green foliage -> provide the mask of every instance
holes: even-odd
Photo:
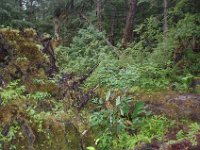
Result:
[[[106,51],[107,53],[109,50],[104,40],[104,36],[101,32],[97,32],[95,28],[90,26],[86,29],[82,29],[79,31],[77,36],[73,38],[73,40],[69,47],[61,47],[56,50],[57,52],[58,64],[60,67],[62,71],[79,72],[83,70],[83,69],[92,68],[93,65],[94,67],[94,64],[98,64],[101,59],[103,59],[103,54],[104,56]]]
[[[158,41],[161,37],[161,31],[160,24],[161,22],[155,17],[152,16],[148,18],[143,22],[145,23],[140,24],[134,31],[141,36],[139,38],[139,43],[141,42],[143,46],[144,47],[140,47],[140,50],[144,52],[152,52],[152,49],[155,48],[158,42]],[[133,49],[134,50],[134,46]],[[134,51],[132,52],[134,53]]]
[[[173,124],[174,123],[170,121],[170,120],[163,116],[153,116],[149,118],[146,118],[145,121],[145,125],[142,126],[139,133],[140,134],[146,135],[147,137],[151,139],[155,138],[158,139],[163,138],[163,137],[167,131],[167,130],[170,126],[171,128]]]
[[[192,37],[196,37],[196,38],[200,36],[200,30],[198,25],[200,21],[199,14],[192,15],[190,14],[185,14],[184,18],[178,21],[178,22],[175,27],[172,27],[168,32],[166,37],[158,43],[157,47],[155,47],[154,51],[150,56],[149,62],[154,62],[163,65],[167,65],[172,64],[169,62],[173,61],[172,58],[174,50],[179,47],[181,43],[182,43],[186,46],[182,48],[185,57],[183,59],[189,64],[187,69],[192,70],[188,67],[190,66],[194,66],[198,68],[199,66],[198,61],[194,61],[198,58],[198,54],[196,54],[190,49],[192,49],[191,45],[192,47],[191,41]],[[194,63],[190,62],[193,61]],[[193,56],[193,58],[190,57]]]
[[[175,29],[170,32],[173,32],[176,39],[179,38],[183,39],[193,37],[191,36],[199,37],[200,35],[200,27],[196,24],[199,24],[200,23],[200,19],[199,14],[192,15],[188,14],[186,14],[185,17],[176,24],[176,28],[173,28]]]
[[[102,13],[102,20],[98,20],[95,13],[97,8],[96,1],[92,0],[65,0],[61,1],[53,0],[24,0],[20,5],[20,0],[1,0],[0,11],[0,23],[2,27],[9,27],[20,28],[20,30],[15,30],[8,28],[4,28],[0,30],[3,39],[0,46],[0,75],[5,78],[5,83],[10,83],[4,88],[0,88],[0,95],[3,101],[3,114],[6,113],[5,117],[0,115],[0,120],[7,122],[15,117],[11,110],[5,110],[10,103],[20,101],[20,106],[15,108],[16,114],[22,116],[34,129],[36,136],[38,132],[45,135],[49,139],[51,134],[55,133],[57,137],[57,131],[49,132],[51,128],[61,127],[60,123],[68,118],[75,118],[74,114],[74,110],[65,110],[65,100],[59,101],[52,98],[65,86],[58,87],[56,80],[49,80],[45,73],[49,65],[48,57],[41,51],[42,47],[38,43],[40,40],[34,29],[25,29],[21,31],[21,27],[32,27],[37,28],[37,33],[47,32],[52,34],[55,25],[52,20],[55,17],[61,21],[61,33],[63,43],[66,47],[62,46],[56,49],[56,59],[61,72],[83,74],[88,70],[97,64],[99,64],[97,68],[82,87],[83,91],[99,85],[100,89],[133,92],[148,90],[159,90],[168,89],[170,85],[176,90],[185,92],[188,91],[191,81],[194,77],[200,75],[199,47],[200,31],[200,12],[199,10],[200,2],[196,0],[178,0],[168,1],[167,14],[168,31],[163,34],[163,9],[162,0],[138,0],[137,11],[134,20],[133,36],[134,41],[124,49],[120,46],[123,30],[125,26],[124,18],[127,14],[128,6],[126,1],[122,0],[102,1],[102,10],[98,10]],[[118,150],[125,149],[133,149],[143,143],[151,143],[152,139],[165,141],[164,137],[169,128],[173,125],[172,121],[163,116],[150,116],[143,102],[135,101],[127,96],[119,96],[112,100],[112,93],[108,92],[105,99],[97,98],[93,100],[95,112],[91,113],[90,124],[96,133],[96,142],[97,148],[104,150],[114,149]],[[181,130],[176,134],[177,141],[190,140],[193,145],[197,145],[196,134],[200,132],[200,126],[196,122],[188,126],[188,131]],[[10,144],[15,137],[20,127],[15,121],[9,131],[8,135],[4,138],[0,133],[0,140]],[[174,58],[176,52],[183,53],[181,64],[175,63]],[[106,41],[108,39],[116,45],[115,49],[119,55],[117,57]],[[4,55],[1,50],[5,48],[8,52],[9,57],[5,56],[8,62],[4,63]],[[100,32],[95,28],[101,21],[104,32]],[[12,78],[22,79],[21,82],[17,81],[12,81]],[[86,148],[90,150],[96,149],[92,146]],[[193,44],[197,45],[194,53]],[[46,105],[50,109],[43,110]],[[81,109],[80,116],[84,115]],[[3,130],[0,124],[0,132]],[[26,83],[26,88],[22,85]],[[39,69],[38,70],[38,66],[43,66]],[[46,130],[45,125],[49,127]],[[78,122],[78,126],[82,123]],[[81,126],[81,130],[85,128]]]
[[[197,135],[200,131],[200,125],[197,123],[191,123],[188,127],[188,129],[189,127],[188,132],[186,132],[182,130],[181,130],[176,134],[176,138],[178,141],[189,140],[193,145],[197,145],[196,133]]]
[[[187,51],[185,53],[185,58],[187,62],[186,66],[185,67],[185,72],[190,72],[192,74],[197,76],[200,75],[200,70],[199,72],[200,68],[200,64],[199,60],[200,54],[196,53],[193,52],[192,49],[187,49]]]
[[[28,95],[28,98],[31,99],[39,101],[52,97],[50,96],[52,95],[47,92],[43,92],[37,91],[39,92],[32,93]]]
[[[87,147],[87,150],[97,150],[93,147]]]
[[[142,143],[151,143],[152,138],[153,139],[157,139],[160,140],[165,137],[164,136],[167,131],[168,128],[171,127],[172,122],[169,121],[166,117],[162,116],[151,116],[153,117],[144,118],[144,122],[142,126],[139,129],[137,133],[133,135],[129,135],[126,133],[122,134],[119,136],[119,140],[115,141],[115,149],[133,149],[137,146]]]
[[[120,89],[131,88],[134,90],[139,89],[145,89],[149,90],[164,89],[169,85],[170,81],[169,75],[172,71],[169,69],[163,69],[163,68],[153,64],[125,64],[120,60],[115,59],[111,57],[107,57],[104,61],[101,62],[99,66],[96,70],[94,74],[89,78],[85,84],[87,85],[85,86],[92,86],[96,85],[100,83],[102,86],[110,88],[116,88]]]
[[[27,114],[31,119],[37,126],[37,130],[38,132],[42,132],[45,133],[45,129],[43,128],[43,124],[46,119],[50,116],[51,116],[51,113],[49,112],[42,112],[38,113],[34,108],[29,107],[29,109],[28,107],[26,111],[27,113]]]
[[[19,86],[19,80],[15,80],[17,81],[10,82],[5,89],[1,89],[0,87],[0,94],[3,100],[2,104],[4,105],[4,106],[8,104],[12,101],[18,99],[24,99],[23,93],[25,92],[25,86]]]
[[[1,134],[3,129],[3,128],[0,127],[0,141],[3,142],[8,143],[12,141],[16,136],[16,135],[20,129],[20,128],[19,124],[15,121],[13,123],[9,128],[8,134],[5,136]],[[10,145],[11,150],[12,149],[16,149],[15,146],[16,145]],[[0,144],[0,150],[2,148]]]
[[[111,130],[107,130],[104,132],[102,134],[97,140],[97,146],[101,148],[102,149],[133,149],[137,146],[142,143],[151,143],[151,141],[152,139],[163,140],[165,134],[167,133],[168,129],[172,127],[174,123],[163,116],[153,116],[149,117],[146,117],[142,119],[142,121],[143,123],[139,125],[133,135],[129,134],[130,133],[126,131],[120,132],[118,132],[117,137],[116,139],[115,136],[112,135],[112,132],[108,132]],[[134,128],[136,124],[134,124],[134,126],[129,128],[129,130]],[[102,126],[100,126],[101,129],[100,129],[102,133]]]
[[[141,102],[134,102],[134,107],[135,108],[131,108],[130,103],[132,103],[133,102],[132,98],[124,97],[117,97],[115,101],[115,106],[111,109],[104,109],[103,104],[109,101],[109,95],[111,94],[107,94],[107,96],[106,101],[102,101],[101,99],[95,99],[95,101],[93,101],[99,105],[99,111],[93,113],[93,114],[90,118],[91,126],[96,130],[99,132],[98,135],[97,146],[102,149],[108,149],[112,147],[113,147],[114,141],[117,140],[117,136],[118,137],[125,132],[128,134],[128,130],[132,131],[133,132],[141,126],[142,126],[144,122],[142,118],[143,118],[149,114],[150,113],[145,110],[145,105]],[[133,109],[133,112],[130,111]]]
[[[188,74],[181,76],[179,76],[174,79],[172,80],[174,80],[173,85],[174,85],[176,90],[181,91],[188,91],[191,87],[190,88],[191,84],[190,86],[192,80],[194,77],[192,74],[188,73]]]
[[[15,23],[21,20],[22,20],[22,15],[23,17],[22,13],[21,13],[18,5],[16,5],[16,1],[8,0],[3,0],[1,1],[0,12],[0,24],[6,26],[14,26]]]

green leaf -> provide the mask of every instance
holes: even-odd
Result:
[[[135,111],[139,111],[143,109],[144,109],[144,103],[142,102],[137,102],[135,105]]]
[[[135,104],[135,108],[134,111],[132,115],[132,117],[135,117],[139,114],[145,111],[144,109],[145,107],[144,108],[144,103],[142,102],[138,102]]]
[[[106,101],[108,101],[110,97],[111,93],[111,91],[109,90],[106,95]]]
[[[119,95],[116,100],[116,106],[120,105],[121,103],[121,99]]]
[[[124,116],[124,112],[123,109],[120,109],[120,113],[123,117]]]
[[[97,150],[93,147],[87,147],[87,150]]]

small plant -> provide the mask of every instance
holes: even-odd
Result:
[[[157,138],[155,139],[159,139],[162,138],[167,131],[168,128],[172,127],[172,126],[174,122],[170,120],[163,116],[151,116],[153,117],[145,118],[144,122],[145,122],[143,126],[140,129],[139,135],[140,134],[142,134],[146,136],[150,139]]]
[[[143,118],[149,114],[145,109],[144,103],[140,102],[134,102],[132,98],[124,97],[126,96],[120,97],[120,96],[116,98],[115,102],[115,106],[109,108],[105,108],[102,104],[102,100],[99,100],[100,110],[96,112],[94,112],[92,116],[90,118],[91,126],[95,129],[100,130],[97,145],[99,147],[102,149],[108,149],[109,147],[113,147],[113,143],[112,142],[123,133],[126,132],[128,133],[129,131],[134,132],[141,126],[143,125]],[[106,97],[105,103],[109,103],[110,92],[109,91]],[[131,103],[134,103],[134,108],[131,107]],[[97,100],[94,101],[97,103]],[[133,112],[131,112],[132,110],[133,108]]]
[[[197,145],[197,141],[196,136],[199,132],[200,134],[200,125],[197,123],[191,123],[188,127],[188,129],[189,127],[188,132],[183,132],[185,131],[181,130],[176,134],[176,138],[178,141],[189,140],[192,144],[193,145]]]
[[[36,123],[38,132],[44,132],[45,134],[45,130],[43,128],[43,124],[46,118],[47,118],[52,114],[49,112],[43,112],[39,113],[33,108],[30,107],[26,110],[28,115],[31,119],[31,123],[32,122]]]
[[[38,92],[40,91],[33,93],[34,94],[29,94],[28,97],[29,99],[33,99],[39,101],[52,97],[51,96],[48,92]]]
[[[3,128],[0,127],[0,142],[8,143],[12,141],[16,136],[17,132],[20,130],[20,126],[19,126],[18,122],[14,121],[12,125],[9,127],[9,131],[8,132],[6,136],[5,134],[5,136],[1,134],[3,129]],[[12,147],[12,149],[15,149],[15,145],[11,145],[10,148]],[[3,145],[0,144],[0,150],[2,147],[1,146]]]
[[[111,52],[109,48],[106,44],[104,40],[104,36],[105,36],[102,32],[98,32],[94,27],[90,26],[88,28],[79,30],[78,34],[74,37],[72,42],[69,47],[59,47],[56,51],[58,62],[59,67],[64,71],[72,72],[73,71],[80,73],[83,70],[87,68],[91,68],[101,60],[98,59],[104,59],[103,55],[107,55]]]
[[[149,117],[143,118],[144,120],[143,124],[138,128],[138,132],[134,133],[136,134],[131,135],[126,132],[123,133],[119,135],[119,139],[114,141],[114,149],[133,149],[137,146],[142,143],[147,143],[145,144],[151,143],[152,138],[153,139],[162,140],[162,139],[167,131],[167,130],[171,125],[172,121],[171,123],[166,117],[162,116],[153,116]]]
[[[25,86],[19,86],[19,80],[15,80],[15,81],[10,82],[8,86],[4,89],[0,89],[0,94],[3,100],[2,105],[4,105],[4,106],[10,102],[10,101],[18,99],[22,99],[24,98],[23,93],[24,93],[26,89],[25,90]]]
[[[107,56],[100,64],[99,66],[91,77],[86,81],[85,86],[94,86],[98,84],[102,84],[100,85],[107,88],[122,89],[128,89],[126,88],[133,89],[154,90],[167,89],[170,83],[170,78],[169,76],[171,72],[171,69],[165,69],[155,64],[150,63],[138,64],[134,64],[136,63],[130,64],[126,63],[124,64],[120,62],[123,60],[116,60],[115,58]]]

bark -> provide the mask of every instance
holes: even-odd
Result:
[[[194,36],[192,37],[191,46],[193,51],[197,53],[200,53],[200,39]]]
[[[114,42],[115,33],[116,21],[116,9],[114,8],[112,9],[111,22],[111,29],[110,27],[111,30],[110,31],[109,40],[112,45],[116,44]]]
[[[61,27],[61,22],[59,18],[55,17],[54,20],[54,31],[55,37],[58,41],[60,39]]]
[[[47,54],[49,58],[50,64],[49,63],[49,68],[47,72],[49,77],[53,76],[54,73],[58,71],[58,67],[56,65],[56,59],[53,47],[51,42],[51,38],[46,38],[48,39],[43,39],[45,40],[41,41],[43,46],[44,47],[43,52]]]
[[[19,0],[18,2],[21,9],[23,8],[23,0]]]
[[[178,68],[177,72],[178,71],[183,71],[184,67],[185,69],[184,54],[184,49],[186,48],[185,45],[184,41],[183,41],[180,39],[179,38],[177,45],[177,46],[174,51],[173,57],[174,61],[174,66],[175,64]]]
[[[168,5],[168,0],[163,0],[164,12],[163,26],[163,30],[165,34],[168,30],[168,26],[167,17],[168,13],[167,9]]]
[[[28,21],[31,21],[36,20],[35,15],[34,17],[35,12],[34,7],[34,0],[32,0],[28,1],[28,3],[26,5],[28,12]]]
[[[102,0],[97,0],[96,5],[96,10],[97,22],[98,30],[101,31],[102,31],[102,27],[103,29],[102,24]]]
[[[136,8],[137,0],[129,0],[128,2],[129,8],[126,20],[126,22],[123,34],[122,42],[122,46],[125,47],[126,47],[127,43],[131,41],[133,38],[133,33],[132,29],[133,31],[134,20],[136,12]]]

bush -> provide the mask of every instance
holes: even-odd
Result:
[[[80,72],[88,68],[92,68],[95,64],[97,64],[103,59],[105,54],[109,54],[111,52],[109,48],[107,47],[105,42],[104,39],[104,34],[95,30],[93,27],[89,27],[86,29],[81,29],[78,33],[78,35],[74,37],[72,42],[69,47],[61,47],[56,50],[56,52],[58,60],[58,64],[62,71],[77,72],[81,73]]]
[[[111,149],[114,147],[114,143],[123,133],[134,132],[141,126],[143,126],[144,121],[143,120],[149,113],[146,109],[143,102],[137,102],[132,100],[132,98],[124,97],[117,97],[115,101],[115,105],[109,108],[105,108],[104,105],[106,103],[110,103],[110,92],[108,92],[105,100],[97,99],[96,98],[94,102],[99,105],[99,110],[94,112],[91,116],[90,118],[91,126],[98,132],[98,136],[97,145],[100,149],[104,150]],[[134,108],[131,108],[130,103],[134,101]]]
[[[150,90],[163,89],[167,88],[170,82],[169,73],[170,75],[171,70],[169,69],[163,69],[163,68],[153,64],[134,64],[128,65],[130,64],[125,64],[125,65],[120,62],[120,60],[113,59],[110,57],[106,57],[108,58],[103,61],[102,61],[97,69],[93,75],[89,78],[85,84],[87,86],[94,86],[100,83],[103,87],[112,88],[122,89],[129,88],[134,90],[135,89],[145,89]]]

